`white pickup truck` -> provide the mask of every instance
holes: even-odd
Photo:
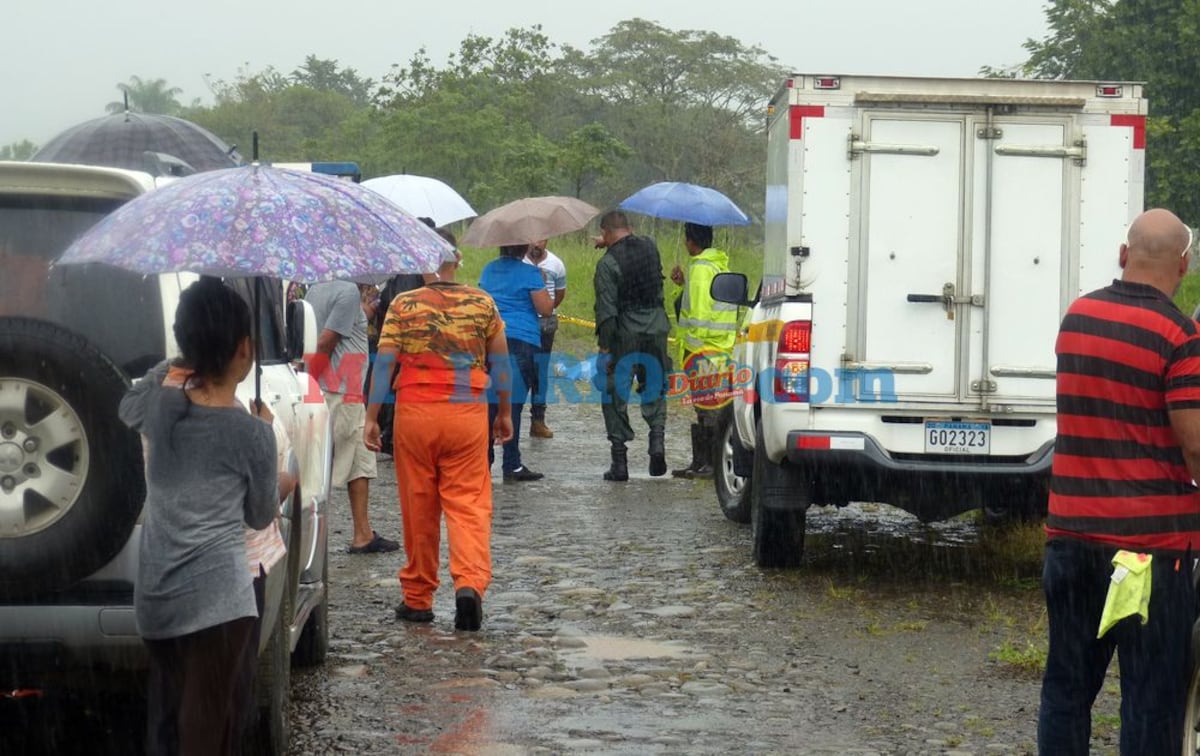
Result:
[[[728,518],[752,522],[754,558],[761,566],[796,566],[803,550],[806,511],[810,504],[843,505],[853,501],[889,502],[929,522],[981,507],[998,516],[1032,517],[1044,513],[1055,432],[1055,339],[1060,320],[1071,300],[1118,277],[1117,253],[1128,223],[1143,209],[1146,100],[1138,83],[915,78],[794,74],[773,99],[769,118],[764,261],[760,289],[753,302],[747,301],[745,278],[731,273],[714,282],[714,296],[751,307],[740,330],[734,358],[755,377],[733,400],[714,449],[717,496]]]
[[[133,595],[145,488],[140,440],[117,419],[118,402],[132,380],[166,357],[178,354],[171,329],[180,292],[196,278],[185,273],[146,277],[103,266],[48,266],[72,241],[116,207],[156,187],[156,179],[142,172],[92,166],[0,162],[0,690],[74,690],[80,688],[138,688],[144,685],[145,652],[134,622]],[[256,695],[258,710],[247,751],[275,754],[287,751],[290,665],[322,663],[328,647],[327,598],[327,510],[330,487],[330,443],[325,403],[306,401],[311,381],[296,368],[301,355],[316,351],[316,328],[308,305],[294,303],[286,323],[280,285],[261,310],[262,394],[290,436],[300,487],[281,507],[281,526],[289,557],[268,574]],[[253,396],[253,378],[239,389],[243,401]],[[230,281],[250,302],[248,282]]]

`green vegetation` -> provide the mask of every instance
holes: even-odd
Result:
[[[761,217],[765,194],[764,130],[766,105],[788,72],[761,48],[710,31],[669,29],[638,17],[618,23],[583,50],[553,42],[539,27],[513,28],[496,38],[469,34],[442,64],[430,59],[424,48],[377,79],[311,54],[293,71],[241,69],[232,81],[204,79],[216,102],[184,104],[182,91],[160,78],[134,76],[117,86],[134,111],[181,116],[204,126],[248,155],[252,131],[260,134],[260,158],[266,161],[356,160],[367,178],[398,173],[429,175],[449,183],[482,212],[518,197],[549,194],[573,195],[606,207],[654,181],[677,180],[709,185],[726,193],[753,217]],[[106,105],[111,113],[125,109],[124,98]]]
[[[1036,643],[1027,640],[1023,643],[1015,643],[1011,641],[1006,641],[996,650],[989,655],[990,659],[1008,667],[1015,673],[1023,676],[1040,677],[1045,668],[1047,653],[1044,643]]]
[[[1024,63],[1004,69],[984,68],[984,74],[1045,78],[1144,82],[1151,104],[1147,127],[1146,157],[1147,163],[1146,205],[1170,208],[1190,224],[1200,223],[1200,120],[1200,90],[1195,85],[1195,74],[1200,62],[1200,48],[1195,44],[1200,24],[1200,4],[1165,0],[1114,1],[1108,0],[1052,0],[1044,7],[1049,31],[1043,40],[1028,40],[1024,45],[1030,56]]]
[[[1190,317],[1200,303],[1200,273],[1190,272],[1183,280],[1174,300],[1181,311]],[[1193,255],[1200,253],[1194,250]]]
[[[594,299],[593,278],[596,264],[604,250],[594,249],[589,235],[595,232],[595,227],[586,231],[550,240],[548,248],[564,260],[568,276],[568,293],[559,311],[562,315],[591,322],[594,318]],[[761,266],[761,246],[751,246],[748,232],[718,229],[714,243],[730,252],[732,270],[748,275],[751,293],[757,285]],[[630,215],[637,232],[655,236],[663,259],[664,273],[668,275],[673,264],[686,265],[687,254],[683,249],[681,225]],[[477,284],[482,267],[496,257],[498,250],[463,247],[463,265],[457,278],[462,282]],[[590,328],[569,323],[560,327],[560,338],[565,340],[555,346],[580,355],[595,347]],[[663,288],[669,315],[674,319],[671,303],[680,289],[667,279]],[[741,245],[726,247],[726,243]]]

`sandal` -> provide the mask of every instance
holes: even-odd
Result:
[[[399,543],[383,537],[373,530],[373,537],[371,541],[362,546],[348,546],[346,550],[348,554],[358,554],[381,553],[393,552],[399,550]]]

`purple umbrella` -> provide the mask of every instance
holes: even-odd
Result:
[[[252,165],[190,175],[138,197],[111,213],[80,237],[62,255],[56,264],[104,263],[142,274],[188,272],[221,277],[269,277],[305,283],[436,271],[444,259],[453,259],[453,248],[428,227],[376,193],[345,180],[319,174]]]

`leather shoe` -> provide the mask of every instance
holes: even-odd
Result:
[[[434,618],[434,612],[430,609],[415,609],[402,602],[395,610],[396,619],[416,623],[430,623]]]
[[[478,592],[474,588],[465,587],[457,590],[455,596],[456,605],[455,626],[456,630],[477,631],[481,628],[482,618],[482,601]]]
[[[536,481],[545,477],[542,473],[535,472],[525,466],[522,466],[513,471],[507,471],[503,473],[503,481]]]
[[[530,427],[529,434],[532,437],[549,439],[554,437],[553,431],[541,420],[533,420]]]

